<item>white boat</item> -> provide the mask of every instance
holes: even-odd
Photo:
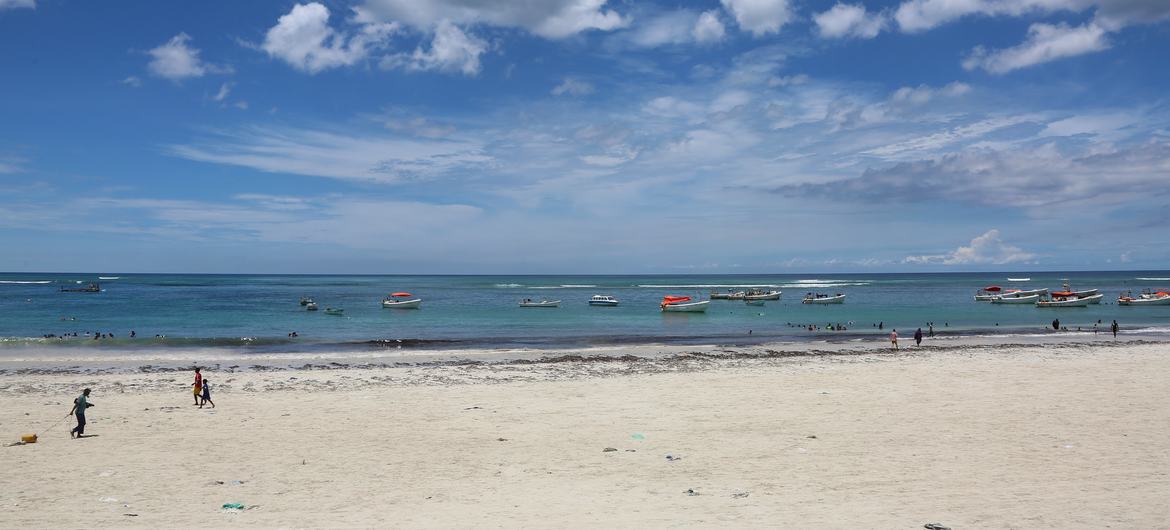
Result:
[[[1048,295],[1048,288],[1042,288],[1040,289],[1022,290],[1012,289],[1003,291],[1000,296],[1007,298],[1008,297],[1019,297],[1037,295]]]
[[[299,302],[301,306],[305,306],[309,304],[314,302],[312,298],[306,296],[301,298]]]
[[[802,304],[843,304],[846,295],[838,293],[839,294],[831,295],[808,293],[802,300]]]
[[[335,308],[327,307],[324,311],[326,314],[338,316],[344,316],[344,309],[340,308]]]
[[[315,302],[311,301],[310,301],[305,304],[305,309],[308,311],[316,311],[318,310],[318,306]]]
[[[389,294],[382,302],[382,307],[396,309],[419,309],[422,300],[418,298],[414,298],[412,294],[407,292],[398,292]]]
[[[746,305],[757,306],[764,306],[766,302],[762,299],[748,299],[744,301]]]
[[[1039,300],[1035,303],[1037,307],[1049,307],[1053,308],[1062,307],[1085,307],[1092,303],[1098,303],[1103,296],[1101,293],[1086,297],[1053,297],[1043,300]]]
[[[613,307],[619,305],[619,300],[615,297],[608,295],[594,295],[588,302],[590,306]]]
[[[692,301],[692,298],[688,296],[665,296],[660,306],[661,312],[705,312],[711,301]]]
[[[554,308],[559,307],[560,300],[551,301],[547,300],[535,301],[531,299],[526,299],[519,302],[519,307],[532,308]]]
[[[1117,305],[1132,306],[1170,305],[1170,292],[1162,291],[1152,292],[1148,289],[1135,297],[1131,291],[1123,294],[1118,298]]]
[[[765,291],[758,289],[754,289],[747,292],[744,297],[745,300],[778,300],[781,298],[782,292],[778,290]]]
[[[710,295],[710,299],[722,299],[726,300],[731,299],[742,299],[747,294],[743,291],[733,291],[730,289],[726,292],[721,293],[717,292],[712,292]]]
[[[1007,281],[1014,282],[1022,282],[1029,281],[1031,280],[1030,276],[1029,278],[1007,278]]]
[[[976,301],[990,301],[1001,296],[1003,291],[1002,287],[993,285],[984,288],[976,292],[974,299]]]
[[[1076,290],[1071,289],[1069,280],[1065,279],[1064,278],[1062,290],[1058,291],[1053,291],[1049,294],[1054,297],[1065,297],[1063,298],[1074,297],[1083,298],[1098,294],[1099,290],[1098,289]],[[1089,302],[1092,303],[1099,303],[1099,298],[1096,302]]]
[[[997,296],[989,301],[993,304],[1025,304],[1032,305],[1040,299],[1040,294],[1034,294],[1034,295],[1019,297],[1007,297]]]

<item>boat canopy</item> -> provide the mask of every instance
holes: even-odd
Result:
[[[409,297],[414,296],[410,293],[406,292],[396,292],[389,295],[392,297]]]
[[[663,300],[663,304],[667,304],[685,302],[692,300],[690,296],[664,296]]]
[[[992,285],[994,286],[989,286],[984,288],[983,290],[985,291],[992,292],[998,292],[1002,290],[1001,286],[996,286]]]
[[[1170,296],[1170,292],[1163,291],[1159,291],[1155,293],[1158,296]]]

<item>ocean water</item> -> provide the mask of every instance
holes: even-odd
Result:
[[[1119,292],[1147,288],[1170,290],[1170,271],[1117,272],[599,276],[430,276],[83,274],[1,273],[0,281],[0,356],[47,347],[101,349],[222,348],[253,352],[281,352],[376,349],[385,345],[445,349],[586,346],[631,343],[738,343],[874,335],[880,321],[886,334],[896,327],[904,337],[931,321],[940,333],[1041,332],[1056,317],[1068,328],[1090,329],[1099,319],[1106,327],[1114,318],[1128,330],[1170,330],[1170,307],[1125,307],[1114,304]],[[994,305],[972,301],[975,290],[993,284],[1011,288],[1059,287],[1066,277],[1076,289],[1098,288],[1106,295],[1103,304],[1086,308],[1047,309],[1017,305]],[[706,314],[660,313],[658,305],[663,295],[688,295],[706,299],[710,292],[757,286],[783,290],[783,299],[752,307],[740,301],[714,301]],[[384,310],[379,302],[389,292],[406,290],[424,299],[421,310]],[[801,305],[800,298],[808,291],[847,294],[843,305]],[[557,309],[521,309],[516,303],[524,298],[562,300]],[[593,294],[611,294],[623,301],[619,307],[591,307],[586,303]],[[801,325],[846,323],[849,331],[810,333]],[[59,292],[92,281],[101,282],[101,293]],[[308,313],[297,301],[303,296],[313,296],[323,310]],[[115,339],[88,340],[86,332],[114,333]],[[80,338],[43,340],[45,334],[61,335],[77,332]],[[344,307],[344,317],[325,314],[324,307]],[[1030,281],[1008,282],[1008,278],[1027,277]],[[128,339],[132,329],[139,338]]]

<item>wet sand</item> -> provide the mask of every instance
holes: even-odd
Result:
[[[911,351],[827,351],[817,355],[768,354],[769,348],[707,349],[690,354],[493,363],[469,362],[359,368],[322,364],[315,369],[208,371],[218,409],[192,407],[189,372],[0,374],[0,443],[16,441],[22,433],[41,431],[40,443],[0,448],[6,471],[0,476],[0,527],[511,527],[661,527],[665,526],[921,528],[932,521],[954,528],[1085,528],[1170,526],[1170,442],[1165,431],[1170,422],[1170,345],[1158,342],[955,346]],[[86,440],[69,440],[67,422],[44,430],[67,413],[72,398],[84,385],[94,388]],[[222,509],[224,503],[241,503],[245,510]]]

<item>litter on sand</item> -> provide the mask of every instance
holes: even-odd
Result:
[[[951,530],[950,528],[941,524],[937,523],[928,523],[924,525],[924,529],[931,530]]]

